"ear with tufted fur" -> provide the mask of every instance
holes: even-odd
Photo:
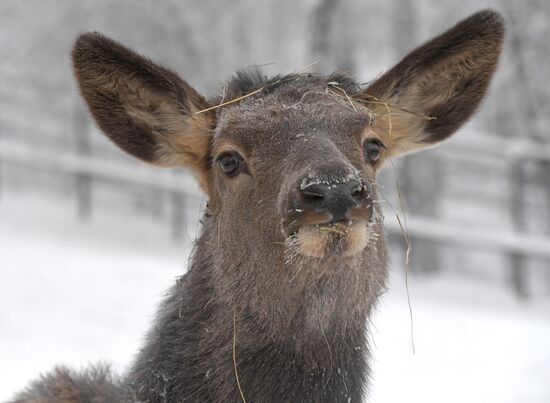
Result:
[[[452,28],[411,52],[394,67],[370,85],[361,96],[374,112],[374,131],[385,140],[390,155],[397,155],[433,145],[448,137],[467,121],[477,108],[485,94],[497,64],[501,50],[504,32],[504,23],[502,17],[496,11],[486,10],[477,13],[460,22]]]
[[[201,185],[206,190],[209,150],[214,123],[214,114],[208,112],[197,114],[198,111],[208,108],[208,102],[188,84],[172,72],[139,55],[118,43],[98,33],[87,33],[80,36],[77,40],[72,53],[74,69],[81,93],[98,125],[109,138],[125,151],[136,157],[151,163],[166,166],[182,166],[191,168],[197,176]]]

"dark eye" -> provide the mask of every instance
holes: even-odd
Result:
[[[379,159],[386,147],[384,145],[380,140],[372,138],[373,139],[366,139],[363,144],[364,155],[366,161],[372,164],[376,163]]]
[[[217,160],[222,170],[227,176],[232,177],[239,173],[243,167],[244,161],[242,157],[236,152],[232,152],[230,153],[226,153],[219,156]]]

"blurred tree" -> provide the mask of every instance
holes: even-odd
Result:
[[[397,173],[405,210],[405,214],[420,215],[431,217],[436,216],[438,211],[438,203],[441,196],[442,182],[442,171],[439,160],[434,156],[428,153],[408,156],[403,160]],[[402,58],[417,45],[417,5],[409,0],[395,0],[391,6],[393,10],[391,14],[393,18],[392,24],[393,28],[392,47],[397,58]],[[439,267],[439,250],[432,241],[416,238],[411,238],[412,248],[410,259],[410,267],[412,271],[425,273],[436,271]],[[403,248],[407,246],[403,238],[400,242]]]
[[[346,12],[350,7],[349,3],[339,0],[320,0],[316,5],[313,10],[311,18],[311,35],[310,52],[312,60],[319,63],[317,67],[321,72],[326,73],[336,70],[349,73],[353,73],[354,65],[354,44],[349,35],[348,25],[340,20],[346,16]]]
[[[510,29],[508,31],[508,44],[513,64],[513,79],[511,83],[515,93],[514,107],[520,112],[522,132],[518,134],[535,142],[550,144],[547,111],[550,105],[550,91],[548,86],[538,85],[544,78],[539,76],[542,70],[550,73],[547,63],[539,63],[540,52],[549,46],[547,39],[550,34],[550,12],[547,2],[533,1],[527,3],[529,7],[510,0],[501,0],[503,8],[506,12]],[[550,233],[550,213],[536,211],[526,198],[530,187],[542,190],[538,194],[542,196],[541,205],[550,206],[550,163],[543,161],[534,162],[517,160],[512,167],[510,212],[515,230],[521,232],[529,232],[531,227],[539,225],[538,231]],[[529,294],[528,278],[530,259],[517,254],[511,254],[511,276],[514,289],[519,296],[524,297]],[[502,122],[503,127],[510,122]]]

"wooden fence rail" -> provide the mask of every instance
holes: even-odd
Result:
[[[486,227],[466,225],[461,223],[407,215],[407,226],[405,230],[411,236],[446,244],[461,245],[472,249],[519,254],[533,257],[550,258],[550,237],[535,236],[509,231],[498,230]],[[390,233],[399,234],[403,231],[396,218],[388,216],[385,221],[385,227]]]
[[[124,163],[101,160],[88,155],[79,155],[75,153],[58,154],[30,148],[26,145],[14,143],[10,141],[0,141],[0,164],[16,164],[42,170],[54,170],[77,176],[82,175],[94,181],[115,181],[169,192],[173,201],[182,205],[186,198],[198,198],[200,194],[194,180],[188,176],[173,175],[170,171],[151,168],[140,164],[133,166]],[[476,249],[506,253],[513,257],[535,257],[550,259],[550,237],[530,235],[517,230],[506,231],[489,227],[474,226],[449,220],[407,215],[407,230],[411,236],[440,243],[458,245]],[[524,141],[512,141],[479,134],[466,134],[450,142],[438,151],[442,155],[448,155],[468,159],[493,158],[497,161],[504,162],[512,169],[523,161],[536,162],[550,162],[550,146],[531,143]],[[386,227],[390,234],[399,234],[403,231],[395,218],[389,217],[386,221]],[[177,236],[183,225],[181,211],[175,207],[173,232]]]
[[[0,161],[18,164],[39,169],[46,169],[57,170],[69,174],[86,174],[97,180],[118,181],[163,190],[182,193],[192,197],[198,197],[196,192],[197,186],[192,178],[185,176],[175,176],[166,170],[154,169],[142,164],[134,166],[118,162],[101,160],[93,157],[74,154],[59,154],[30,148],[26,145],[0,141]]]
[[[57,154],[40,150],[31,149],[25,145],[0,141],[0,164],[15,164],[39,170],[48,170],[73,175],[77,178],[77,210],[80,220],[87,220],[92,213],[91,186],[91,181],[104,181],[127,184],[168,192],[172,206],[172,218],[171,222],[172,232],[175,239],[180,239],[184,233],[184,216],[185,200],[201,198],[198,186],[193,179],[187,176],[175,175],[167,170],[155,169],[139,163],[134,166],[118,162],[100,160],[94,157],[75,154]],[[82,189],[83,179],[87,186]],[[0,166],[0,175],[2,170]]]

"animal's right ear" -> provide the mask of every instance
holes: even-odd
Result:
[[[151,163],[164,166],[182,166],[191,168],[197,176],[202,187],[206,192],[209,167],[209,152],[215,119],[215,114],[210,111],[196,113],[209,107],[208,102],[187,83],[172,72],[139,55],[118,43],[98,33],[85,33],[77,39],[72,55],[75,74],[82,94],[87,103],[92,114],[102,131],[123,150],[138,158]]]

